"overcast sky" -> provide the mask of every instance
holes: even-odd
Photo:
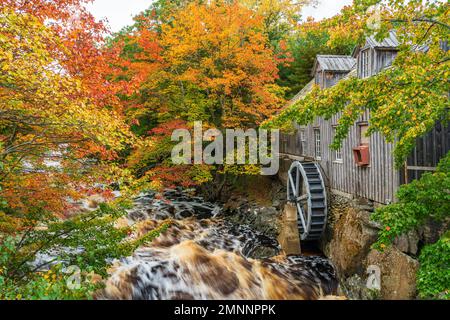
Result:
[[[88,8],[97,19],[107,19],[112,32],[118,31],[123,27],[132,23],[132,17],[149,7],[152,1],[150,0],[94,0],[93,4],[88,4]],[[312,16],[317,20],[332,16],[339,12],[341,8],[352,3],[352,0],[319,0],[320,2],[316,8],[310,7],[305,8],[302,13],[304,17]]]

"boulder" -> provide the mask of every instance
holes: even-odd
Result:
[[[367,283],[367,279],[356,274],[352,276],[342,280],[340,284],[340,292],[339,290],[340,295],[344,296],[352,300],[377,300],[380,296],[380,291],[372,288],[368,288]]]
[[[248,258],[257,259],[265,259],[273,257],[278,255],[280,252],[277,248],[266,246],[259,246],[253,250],[248,256]]]
[[[370,250],[370,246],[376,241],[377,235],[377,228],[370,221],[370,213],[362,211],[350,206],[344,207],[340,206],[338,211],[336,207],[330,211],[332,223],[329,226],[329,238],[324,248],[324,252],[333,262],[340,276],[345,278],[356,273],[360,273],[364,272],[363,261],[367,254]]]
[[[417,231],[414,230],[409,232],[408,233],[398,237],[394,240],[394,246],[402,252],[408,254],[417,255],[418,251],[418,247],[420,239],[420,237]]]
[[[423,241],[424,244],[431,244],[437,242],[444,233],[449,229],[450,225],[450,218],[448,218],[443,221],[440,222],[436,221],[428,221],[421,229],[421,237]]]
[[[366,268],[372,265],[378,267],[381,272],[380,285],[381,283],[381,299],[392,300],[414,299],[416,296],[416,274],[419,267],[419,262],[399,250],[395,247],[389,247],[382,252],[375,250],[371,250],[368,255],[366,261]]]
[[[272,207],[263,207],[255,210],[255,216],[254,223],[252,227],[266,235],[271,237],[275,237],[278,233],[278,222],[279,212],[276,208]]]
[[[275,238],[278,234],[278,220],[280,213],[275,207],[267,206],[262,207],[254,202],[250,202],[246,199],[242,198],[234,198],[233,201],[229,201],[224,206],[224,212],[227,218],[227,220],[237,224],[251,225],[253,229],[258,231],[267,236]]]

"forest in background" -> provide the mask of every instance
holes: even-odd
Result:
[[[415,139],[430,131],[437,120],[448,121],[449,55],[440,49],[440,42],[449,38],[449,7],[445,1],[401,1],[357,0],[334,17],[320,21],[301,20],[300,10],[309,1],[170,1],[158,0],[136,18],[134,24],[115,34],[109,34],[105,23],[96,21],[86,9],[84,0],[1,0],[0,8],[0,298],[90,298],[99,284],[87,280],[79,290],[67,290],[66,277],[59,266],[44,274],[28,264],[40,253],[56,247],[85,247],[83,255],[67,252],[59,259],[80,266],[84,278],[92,279],[93,275],[107,276],[108,259],[130,255],[134,249],[169,229],[170,222],[141,238],[130,240],[131,227],[119,228],[115,222],[131,204],[132,195],[147,189],[156,190],[177,185],[192,187],[213,181],[217,176],[257,174],[253,166],[172,165],[170,158],[173,143],[170,138],[174,129],[191,128],[193,121],[202,121],[207,128],[256,128],[260,125],[285,128],[292,122],[307,123],[317,116],[329,117],[338,112],[343,112],[333,147],[338,148],[357,116],[367,107],[372,113],[370,133],[380,132],[390,141],[396,141],[395,157],[400,165],[413,147]],[[381,39],[393,28],[403,43],[393,68],[367,80],[349,79],[328,90],[314,89],[305,99],[289,108],[282,108],[308,81],[316,54],[348,54],[368,36],[374,34]],[[383,226],[377,246],[381,250],[396,237],[432,219],[449,219],[449,160],[446,156],[438,171],[400,189],[398,203],[380,209],[374,216]],[[423,249],[418,280],[422,298],[448,298],[450,246],[448,232],[440,241]],[[74,213],[74,202],[95,193],[111,201],[101,204],[100,209],[87,213]],[[374,14],[367,9],[379,4],[379,27],[375,30],[367,27]],[[427,52],[411,52],[411,44],[429,46]],[[119,189],[122,197],[115,199],[113,192]]]

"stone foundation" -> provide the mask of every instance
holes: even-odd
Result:
[[[351,299],[414,299],[416,295],[416,275],[419,264],[417,260],[406,253],[417,253],[419,239],[412,236],[397,240],[396,245],[381,252],[371,248],[372,244],[376,241],[379,226],[370,220],[371,211],[371,205],[357,200],[351,200],[335,195],[331,195],[330,200],[329,221],[326,233],[321,245],[324,254],[331,259],[337,270],[340,280],[342,293]],[[374,276],[380,287],[368,285]]]

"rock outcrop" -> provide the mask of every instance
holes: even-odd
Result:
[[[417,254],[418,250],[419,237],[413,232],[396,240],[394,246],[382,252],[370,248],[376,240],[379,226],[370,220],[371,211],[366,209],[367,204],[362,205],[358,202],[349,200],[340,196],[332,195],[330,201],[329,221],[326,234],[322,242],[322,248],[327,257],[331,259],[337,270],[340,280],[342,293],[351,299],[412,299],[416,297],[416,275],[419,264],[417,260],[407,254]],[[374,281],[378,283],[378,287],[369,285],[370,277],[374,277]],[[379,270],[372,274],[369,270]]]
[[[414,299],[416,296],[416,276],[419,266],[419,262],[411,257],[403,253],[395,247],[390,247],[382,252],[375,250],[371,250],[365,260],[366,266],[374,265],[379,267],[381,273],[380,286],[381,284],[380,298],[389,300],[396,299]]]
[[[369,252],[371,246],[376,240],[377,234],[377,230],[369,221],[369,213],[364,211],[359,211],[350,205],[346,205],[339,208],[335,207],[331,209],[331,220],[328,226],[327,241],[323,247],[323,251],[334,263],[339,273],[343,277],[347,277],[356,273],[360,273],[364,272],[364,266],[363,261]]]

